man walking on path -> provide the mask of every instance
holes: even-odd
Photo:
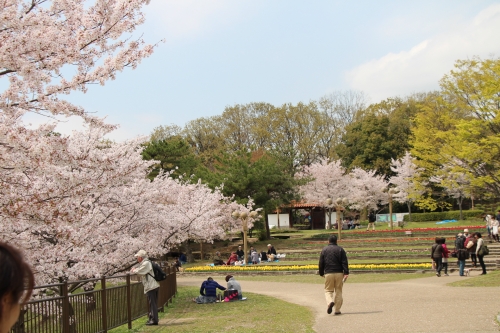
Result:
[[[154,278],[154,274],[153,267],[149,259],[145,250],[139,250],[134,256],[136,257],[138,262],[140,265],[131,269],[131,273],[134,274],[140,275],[144,286],[144,293],[146,294],[149,306],[149,319],[146,325],[158,325],[158,308],[157,304],[158,300],[159,284]]]
[[[325,278],[325,294],[327,305],[327,313],[332,314],[332,309],[335,305],[335,315],[339,315],[341,314],[340,310],[343,302],[342,291],[343,284],[348,277],[349,273],[348,262],[345,250],[341,247],[337,245],[337,238],[334,234],[329,237],[329,245],[322,250],[319,261],[319,275]],[[335,298],[332,296],[335,291]]]

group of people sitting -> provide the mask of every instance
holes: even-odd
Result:
[[[347,218],[342,221],[342,229],[345,230],[350,230],[355,229],[360,227],[360,223],[358,218],[354,219],[351,217],[352,218]],[[338,229],[338,225],[337,221],[334,221],[332,224],[332,228],[334,229]]]
[[[241,287],[240,283],[231,275],[227,275],[225,279],[227,283],[227,288],[217,283],[212,277],[208,277],[206,281],[203,282],[200,288],[200,296],[199,296],[192,300],[199,304],[213,303],[218,300],[217,293],[217,289],[225,291],[224,296],[220,295],[219,299],[224,301],[237,300],[235,299],[241,300],[243,299]]]
[[[277,259],[277,253],[274,247],[270,244],[267,245],[268,249],[267,252],[263,251],[259,253],[253,246],[251,246],[248,255],[247,259],[247,263],[257,264],[264,261],[273,261]],[[222,259],[219,250],[215,254],[213,264],[216,265],[235,265],[242,264],[244,260],[245,254],[243,250],[241,244],[237,250],[232,252],[229,258],[226,262]]]

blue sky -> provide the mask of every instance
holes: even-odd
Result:
[[[188,120],[220,114],[226,106],[261,101],[279,105],[284,103],[315,100],[334,91],[357,90],[365,92],[373,103],[392,96],[404,96],[417,92],[437,89],[439,79],[453,68],[454,60],[474,57],[500,56],[500,2],[483,0],[465,1],[454,0],[432,1],[352,1],[312,0],[306,1],[284,0],[153,0],[145,7],[146,23],[137,29],[151,44],[163,39],[151,57],[143,61],[136,70],[128,69],[104,86],[91,87],[86,94],[73,93],[68,99],[112,123],[121,125],[119,129],[109,135],[111,139],[122,140],[139,135],[147,135],[158,125],[176,124],[182,127]],[[81,125],[76,119],[59,124],[58,130],[66,134]]]

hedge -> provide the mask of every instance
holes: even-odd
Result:
[[[448,211],[444,212],[440,212],[420,213],[411,213],[411,222],[420,222],[435,221],[450,220],[454,219],[458,220],[460,217],[460,211]],[[481,210],[463,210],[462,213],[464,219],[475,217],[479,217],[485,213]],[[402,221],[409,222],[409,215],[405,215]]]

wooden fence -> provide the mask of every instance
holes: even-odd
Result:
[[[33,295],[43,295],[28,302],[22,309],[19,319],[12,329],[11,333],[91,333],[106,332],[111,329],[128,323],[128,328],[132,330],[132,321],[148,314],[148,305],[142,284],[136,275],[125,275],[69,282],[35,287]],[[159,311],[163,312],[168,303],[172,301],[177,292],[176,269],[168,266],[163,268],[167,276],[166,280],[159,282],[160,286],[158,301]],[[80,290],[70,294],[67,287],[75,283],[99,286],[91,291]]]

